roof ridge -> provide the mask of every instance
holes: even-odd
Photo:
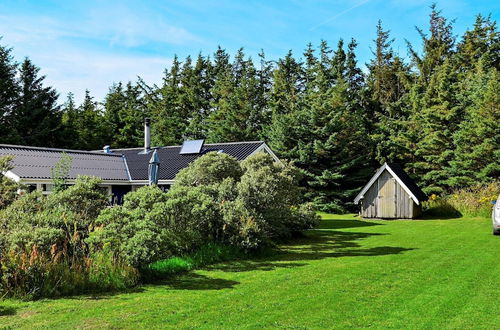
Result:
[[[243,144],[258,143],[265,143],[265,141],[260,140],[258,141],[248,141],[230,142],[212,143],[208,143],[204,144],[204,146],[223,145]],[[144,147],[133,147],[131,148],[111,148],[112,151],[129,150],[137,150],[144,149]],[[179,148],[183,146],[181,145],[176,145],[174,146],[167,146],[151,147],[151,149],[155,149],[156,148],[160,149],[171,148]],[[94,151],[98,153],[98,150]]]
[[[79,150],[71,149],[54,148],[42,147],[30,146],[18,145],[4,144],[0,144],[0,148],[5,148],[24,149],[28,150],[47,151],[57,152],[78,153],[83,154],[100,155],[113,156],[118,157],[116,156],[121,157],[121,154],[111,154],[101,153],[94,151]]]

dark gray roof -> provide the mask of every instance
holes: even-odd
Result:
[[[89,175],[99,177],[104,180],[147,180],[149,161],[152,153],[147,154],[141,153],[144,148],[114,149],[110,155],[99,151],[87,151],[46,148],[0,144],[0,156],[10,155],[14,156],[12,172],[23,179],[51,179],[52,175],[51,170],[61,158],[62,154],[65,153],[72,157],[72,166],[67,178],[72,179],[79,175]],[[253,153],[265,143],[261,141],[255,141],[251,142],[243,142],[208,144],[204,145],[201,154],[180,154],[181,146],[156,147],[160,159],[159,180],[173,180],[178,172],[200,156],[213,151],[222,152],[234,157],[238,160],[243,160]]]
[[[252,142],[238,142],[230,143],[204,144],[201,154],[180,154],[181,146],[173,146],[157,148],[160,160],[159,177],[160,180],[173,180],[178,172],[189,165],[193,161],[199,157],[209,152],[220,151],[234,157],[239,160],[243,160],[253,153],[265,143],[262,141],[254,141]],[[113,153],[122,154],[125,156],[132,180],[148,180],[148,163],[152,153],[146,154],[139,154],[144,148],[133,148],[131,149],[113,149]]]
[[[67,178],[74,179],[79,175],[89,175],[99,177],[104,180],[129,180],[127,169],[124,159],[121,155],[117,155],[75,150],[45,148],[11,145],[0,144],[0,156],[10,155],[14,156],[13,163],[14,167],[12,172],[21,178],[42,179],[49,179],[52,177],[51,170],[61,158],[64,152],[72,158],[72,165]]]
[[[416,184],[403,169],[399,164],[395,163],[388,163],[387,165],[391,168],[395,175],[399,177],[399,178],[413,194],[419,201],[425,201],[429,198],[427,196]]]

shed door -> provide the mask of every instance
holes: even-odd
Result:
[[[378,217],[383,218],[396,218],[396,180],[392,177],[388,171],[384,171],[380,176],[378,180],[379,189],[378,204]]]

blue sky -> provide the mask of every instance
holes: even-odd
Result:
[[[403,56],[407,56],[405,38],[417,46],[421,44],[415,26],[427,29],[429,8],[433,0],[328,0],[202,1],[137,1],[133,0],[111,1],[98,1],[0,0],[0,34],[3,38],[0,43],[14,48],[14,55],[17,61],[28,55],[42,70],[48,83],[57,88],[61,95],[61,103],[70,90],[80,102],[86,88],[98,99],[102,99],[113,82],[133,80],[139,75],[149,83],[160,82],[164,68],[169,66],[175,53],[182,58],[188,55],[196,56],[199,52],[210,54],[220,45],[232,54],[241,46],[253,57],[263,48],[269,59],[276,59],[284,55],[290,49],[301,54],[308,42],[317,45],[321,39],[326,39],[333,48],[340,37],[349,40],[353,36],[358,42],[358,57],[361,65],[369,61],[377,20],[381,19],[385,28],[390,29],[395,39],[394,48]],[[479,13],[492,16],[497,22],[500,15],[500,1],[490,0],[440,0],[437,4],[447,18],[455,19],[455,34],[460,35],[473,24],[475,15]]]

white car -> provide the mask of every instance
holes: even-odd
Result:
[[[500,235],[500,194],[496,202],[494,202],[493,210],[492,213],[493,233],[495,235]]]

